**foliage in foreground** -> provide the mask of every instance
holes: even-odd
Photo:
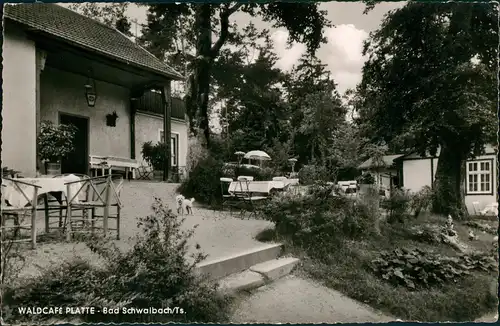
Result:
[[[373,214],[369,207],[363,203],[356,203],[348,198],[331,196],[332,187],[316,185],[311,188],[311,194],[305,196],[289,194],[275,197],[266,205],[261,208],[262,216],[275,224],[276,233],[303,247],[314,248],[312,254],[321,257],[320,248],[326,248],[322,245],[323,241],[334,241],[343,237],[359,239],[365,238],[375,231],[374,227],[377,216]]]
[[[455,251],[439,241],[432,244],[416,242],[409,236],[408,229],[417,220],[409,219],[403,224],[393,224],[380,222],[378,210],[365,197],[358,203],[345,198],[330,197],[331,188],[317,186],[312,187],[311,195],[302,196],[286,195],[276,198],[263,208],[265,217],[275,223],[275,229],[266,231],[259,235],[260,240],[275,240],[286,241],[295,255],[302,257],[304,271],[312,277],[352,298],[368,304],[386,313],[405,320],[431,321],[470,321],[492,311],[498,304],[497,295],[492,289],[497,277],[495,260],[490,252],[476,256],[455,254],[448,258],[443,254]],[[436,255],[418,251],[404,252],[399,249],[409,245],[435,249]],[[375,272],[370,268],[383,250],[393,251],[393,256],[383,256]],[[378,233],[374,223],[382,223]],[[422,200],[421,205],[426,207],[427,200]]]
[[[379,258],[372,260],[370,266],[371,270],[378,276],[394,285],[402,285],[412,290],[419,288],[426,288],[440,286],[445,283],[451,282],[457,283],[462,276],[470,275],[470,270],[478,270],[487,272],[495,270],[496,264],[494,258],[487,255],[461,255],[457,257],[447,257],[440,255],[431,253],[417,248],[413,250],[404,249],[396,249],[391,252],[385,252],[381,253]]]
[[[84,322],[223,322],[227,320],[229,303],[228,298],[219,294],[215,285],[202,281],[194,272],[195,265],[206,257],[200,252],[192,255],[192,261],[186,260],[188,252],[187,240],[193,235],[194,230],[184,231],[180,229],[183,222],[157,199],[153,207],[153,214],[145,218],[141,218],[139,224],[141,231],[133,248],[129,251],[123,252],[111,243],[100,239],[91,239],[88,244],[92,251],[103,259],[105,265],[98,268],[83,261],[73,261],[47,271],[41,276],[20,287],[7,289],[4,295],[4,320],[11,322],[41,322],[52,316],[44,315],[19,315],[17,307],[25,307],[72,306],[76,307],[93,306],[99,310],[104,307],[111,308],[135,307],[140,308],[171,308],[178,307],[183,309],[184,314],[142,315],[127,314],[107,315],[100,313],[93,315],[82,315]]]
[[[492,283],[497,276],[488,275],[484,273],[475,273],[456,282],[446,283],[439,287],[424,288],[412,291],[403,286],[395,286],[388,282],[383,281],[371,271],[362,267],[374,256],[366,253],[362,245],[355,243],[344,242],[342,246],[332,248],[325,261],[314,259],[305,259],[303,264],[305,271],[314,278],[320,280],[329,287],[335,289],[352,298],[358,300],[384,312],[407,321],[432,322],[457,321],[472,321],[496,309],[498,305],[497,295],[491,292]],[[369,246],[377,247],[377,243],[370,243]]]

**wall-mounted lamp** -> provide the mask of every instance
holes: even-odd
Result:
[[[90,107],[94,107],[96,102],[97,97],[95,80],[92,77],[92,73],[90,69],[89,71],[89,75],[87,81],[88,82],[84,85],[85,89],[85,94],[88,106]]]

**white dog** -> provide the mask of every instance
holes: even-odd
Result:
[[[182,211],[185,209],[188,215],[193,215],[193,204],[195,200],[196,199],[193,198],[189,199],[185,199],[183,200]]]
[[[183,214],[183,203],[185,199],[186,198],[182,195],[178,195],[177,197],[176,195],[176,200],[177,212],[179,215],[182,211]]]

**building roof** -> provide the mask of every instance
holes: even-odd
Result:
[[[6,4],[4,8],[4,17],[27,26],[38,31],[44,32],[77,46],[143,69],[150,70],[171,79],[179,80],[183,79],[182,75],[131,40],[126,36],[117,30],[59,5],[39,3],[29,3],[25,4]]]
[[[369,158],[369,159],[358,166],[358,169],[364,170],[365,169],[379,168],[386,167],[390,167],[394,165],[394,160],[404,155],[402,154],[399,154],[395,155],[386,155],[382,157],[382,162],[375,162],[373,158]]]

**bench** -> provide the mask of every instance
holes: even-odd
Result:
[[[100,170],[102,171],[101,175],[105,175],[107,169],[108,174],[112,174],[112,170],[115,169],[115,170],[124,169],[127,177],[128,178],[130,171],[132,174],[132,179],[135,179],[135,174],[136,170],[139,166],[138,162],[134,159],[126,158],[111,156],[102,156],[90,155],[90,169],[96,172],[92,175],[97,177],[97,171]]]

